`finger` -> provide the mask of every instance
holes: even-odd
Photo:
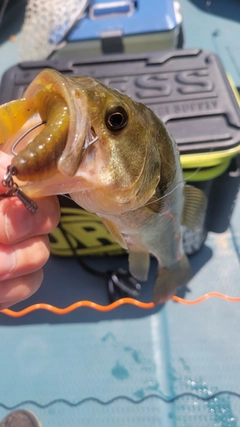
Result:
[[[34,213],[28,211],[18,198],[13,197],[0,201],[0,243],[7,244],[13,244],[33,236],[46,234],[52,231],[57,225],[60,219],[60,206],[57,197],[54,196],[50,197],[38,199],[39,212]]]
[[[49,257],[49,241],[47,236],[36,236],[38,237],[30,238],[15,245],[8,245],[8,246],[0,244],[0,290],[2,286],[2,281],[14,278],[34,272],[40,269],[47,261]]]
[[[7,171],[7,166],[11,164],[11,156],[8,155],[0,151],[0,194],[5,193],[6,191],[6,187],[3,186],[2,181],[2,180],[4,176]]]
[[[1,282],[0,287],[0,311],[30,297],[34,293],[37,291],[41,284],[43,279],[43,270],[42,269],[23,276]]]
[[[7,167],[11,162],[12,156],[9,155],[2,151],[0,151],[0,178],[5,172]]]

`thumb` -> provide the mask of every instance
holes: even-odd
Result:
[[[11,163],[11,156],[1,151],[0,152],[0,195],[2,191],[7,189],[2,185],[2,180],[7,170],[7,168]]]

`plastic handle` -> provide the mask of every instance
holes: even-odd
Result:
[[[133,1],[123,1],[119,1],[102,3],[91,6],[89,10],[89,16],[91,20],[101,19],[106,18],[110,18],[124,16],[130,16],[133,14],[135,6],[135,2]]]

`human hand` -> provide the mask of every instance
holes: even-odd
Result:
[[[15,197],[0,199],[0,311],[18,302],[27,298],[37,291],[43,280],[43,272],[42,268],[49,258],[49,240],[47,234],[57,226],[60,218],[60,209],[57,197],[39,198],[37,202],[40,210],[36,213],[29,212],[21,202]],[[2,186],[1,181],[11,160],[11,157],[0,151],[0,194],[7,190]]]

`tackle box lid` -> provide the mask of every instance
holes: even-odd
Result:
[[[163,51],[137,54],[120,54],[101,56],[92,58],[58,59],[20,63],[6,71],[2,79],[0,91],[0,103],[8,102],[13,99],[20,98],[29,84],[42,69],[49,67],[68,75],[89,75],[147,105],[163,120],[178,144],[183,169],[202,167],[212,176],[215,169],[218,174],[226,168],[230,160],[240,152],[240,112],[233,85],[230,84],[219,58],[213,53],[199,49],[189,50]]]
[[[151,32],[170,31],[178,26],[176,18],[173,0],[148,0],[147,2],[144,0],[116,0],[93,0],[89,6],[84,18],[78,21],[78,22],[68,36],[66,40],[71,41],[94,39],[98,39],[105,32],[119,31],[124,35],[129,35],[142,34]]]

